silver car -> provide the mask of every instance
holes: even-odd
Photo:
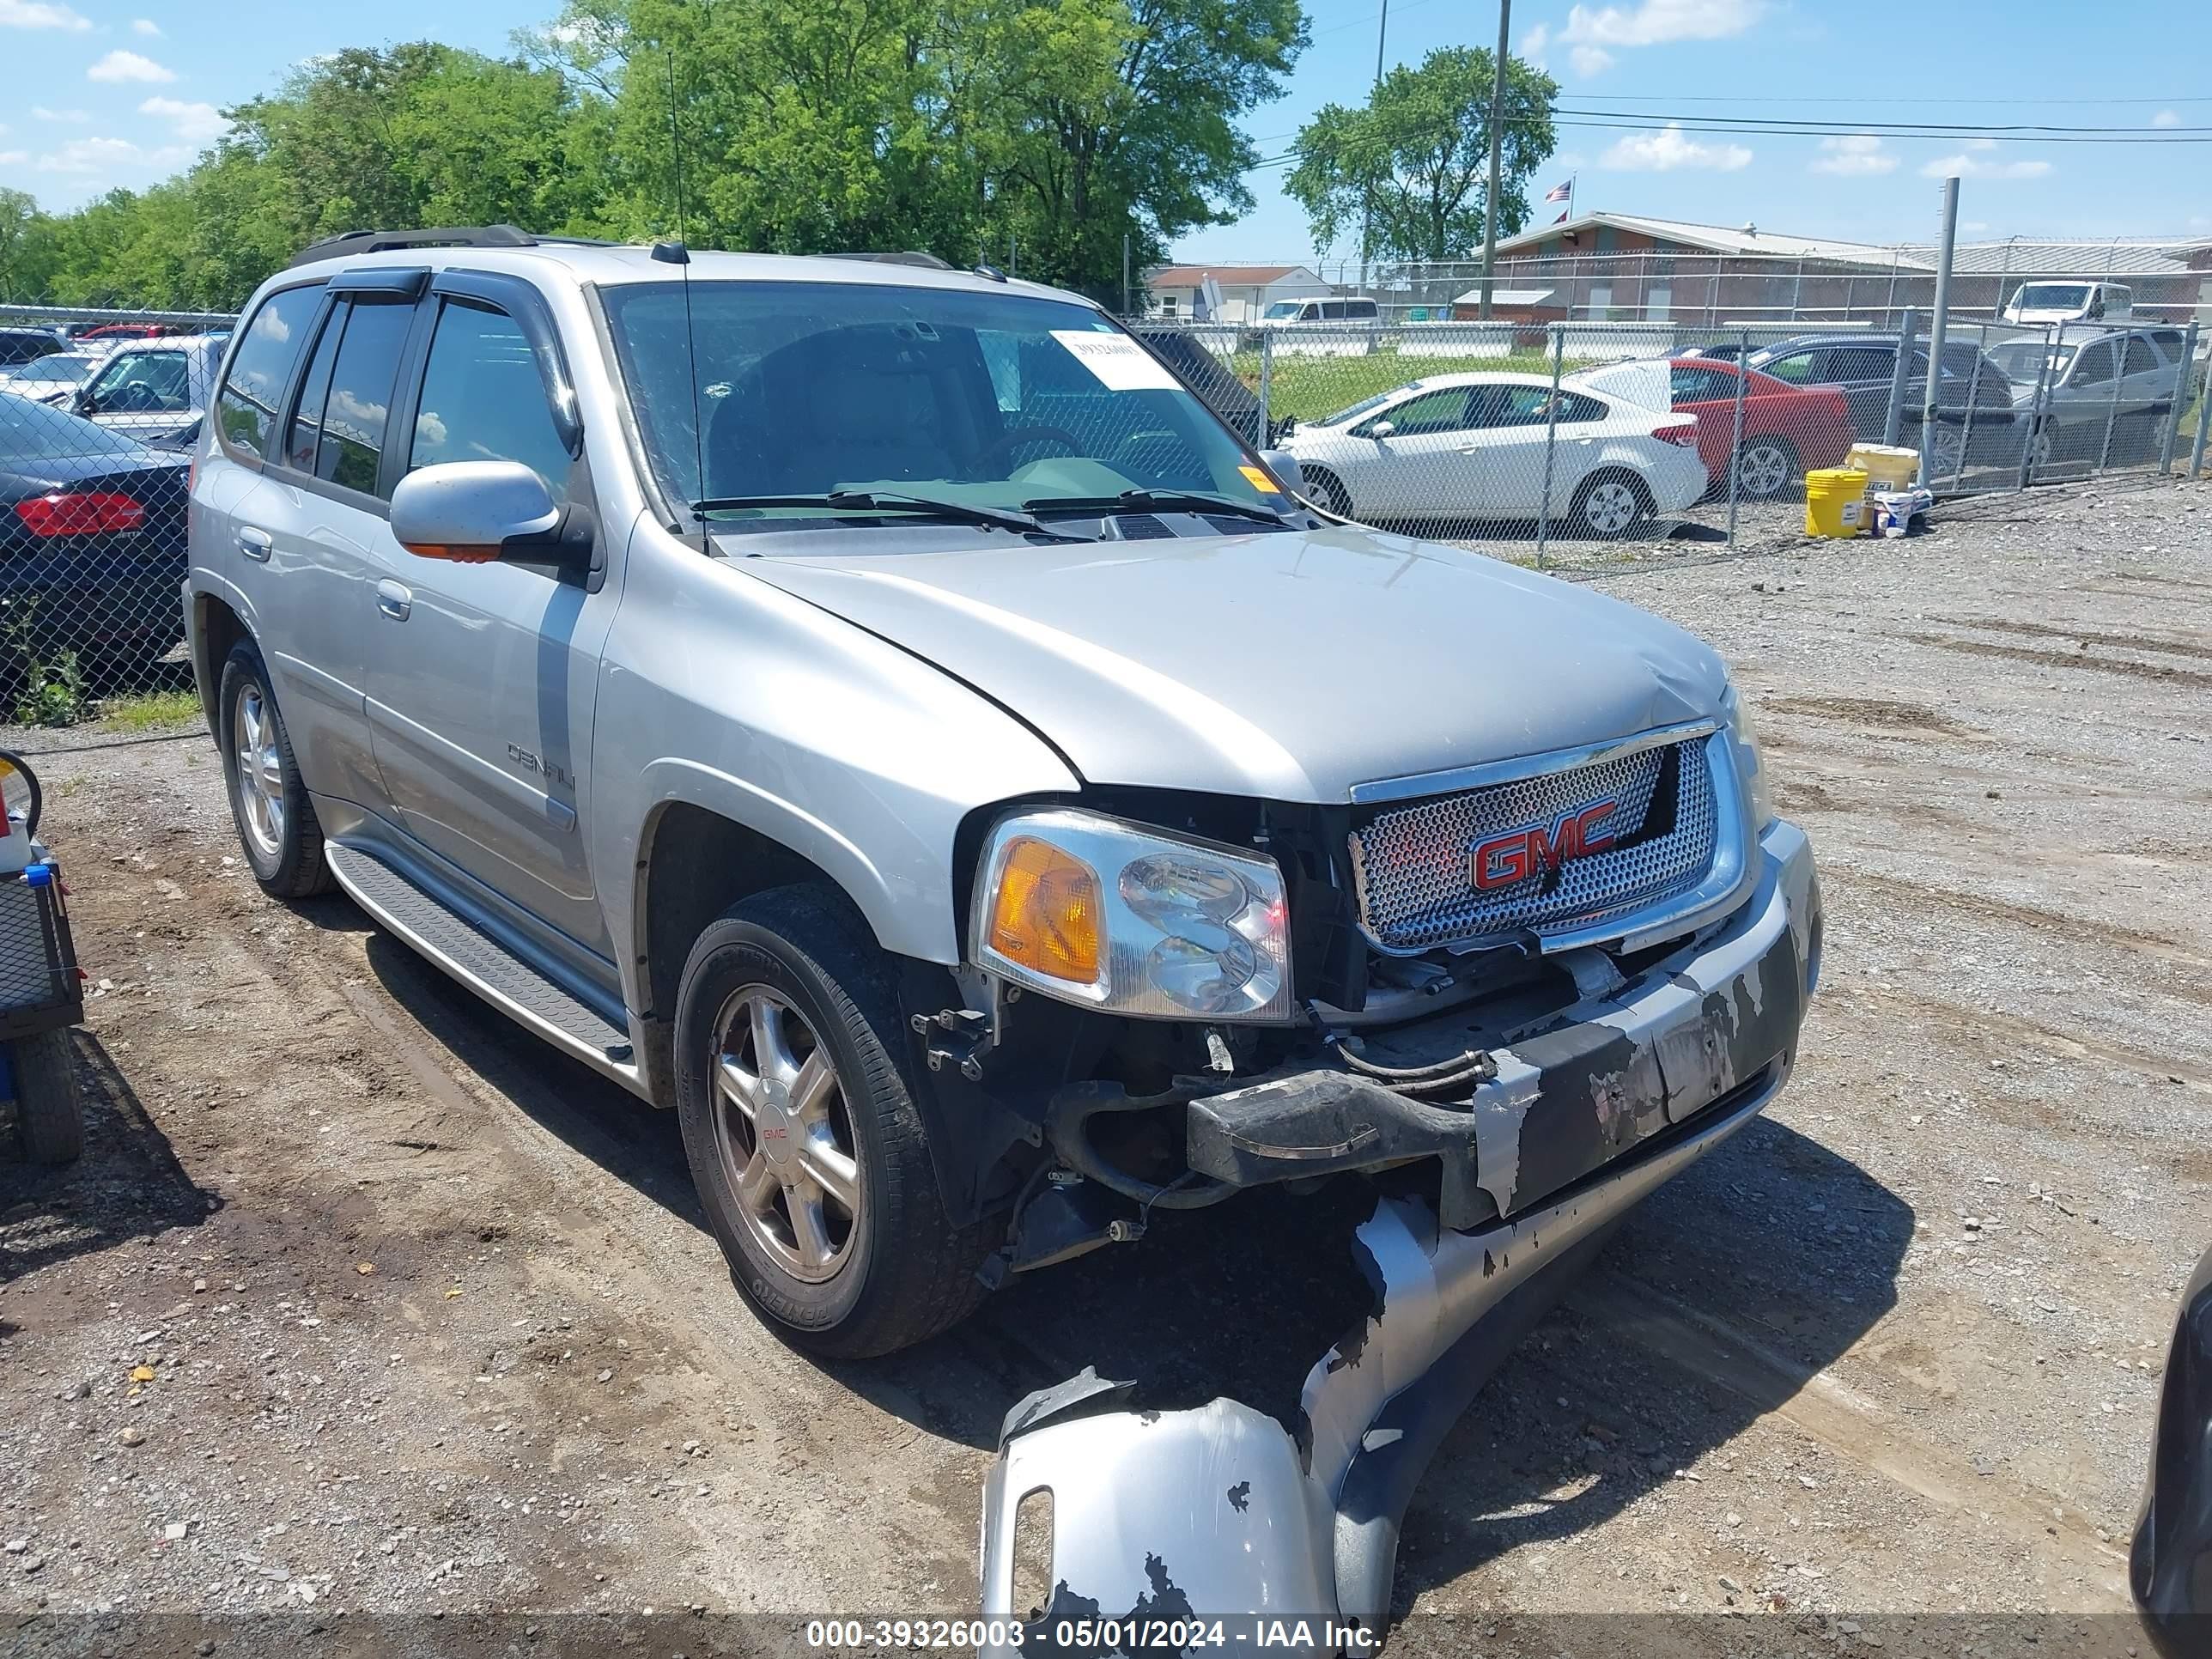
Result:
[[[1070,293],[930,265],[569,245],[496,231],[461,246],[360,237],[313,251],[256,294],[223,368],[192,487],[188,614],[192,656],[252,869],[281,898],[342,888],[379,922],[542,1039],[678,1116],[703,1206],[746,1297],[790,1340],[826,1353],[878,1354],[943,1330],[1008,1276],[1141,1236],[1157,1212],[1218,1204],[1254,1186],[1385,1172],[1455,1236],[1479,1239],[1567,1199],[1595,1221],[1626,1206],[1666,1146],[1739,1127],[1783,1086],[1820,962],[1820,906],[1805,836],[1777,817],[1745,708],[1714,652],[1680,629],[1592,592],[1448,547],[1338,524],[1286,494],[1275,472],[1106,313]]]
[[[230,338],[226,333],[126,340],[109,347],[105,361],[91,372],[69,404],[76,413],[144,442],[157,442],[198,433],[218,366]]]

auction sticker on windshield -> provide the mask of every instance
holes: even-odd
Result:
[[[1175,390],[1181,386],[1170,370],[1131,337],[1115,332],[1054,329],[1050,333],[1109,389],[1118,391],[1164,389]]]

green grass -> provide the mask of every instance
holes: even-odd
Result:
[[[189,689],[172,689],[102,700],[99,704],[98,726],[109,731],[139,732],[199,720],[204,714],[196,691]]]
[[[1467,372],[1504,372],[1550,374],[1552,364],[1548,352],[1523,352],[1504,357],[1456,357],[1401,355],[1392,350],[1361,356],[1309,356],[1288,350],[1276,353],[1269,380],[1269,415],[1276,420],[1288,415],[1304,421],[1316,420],[1374,395],[1427,377]],[[1258,352],[1238,352],[1230,361],[1230,367],[1248,386],[1256,391],[1261,375]],[[1589,366],[1592,360],[1568,359],[1562,364],[1563,374]]]

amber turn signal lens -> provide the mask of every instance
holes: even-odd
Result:
[[[1043,841],[1024,836],[1009,842],[1000,870],[989,931],[989,945],[1010,962],[1048,976],[1080,984],[1095,984],[1100,975],[1099,884],[1095,872],[1080,860]]]

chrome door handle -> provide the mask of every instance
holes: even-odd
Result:
[[[273,550],[273,540],[269,532],[256,526],[244,526],[236,531],[236,544],[245,557],[259,562],[268,562]]]
[[[376,599],[379,609],[386,617],[396,621],[404,621],[410,616],[412,598],[411,591],[398,582],[389,579],[382,579],[376,585]]]

